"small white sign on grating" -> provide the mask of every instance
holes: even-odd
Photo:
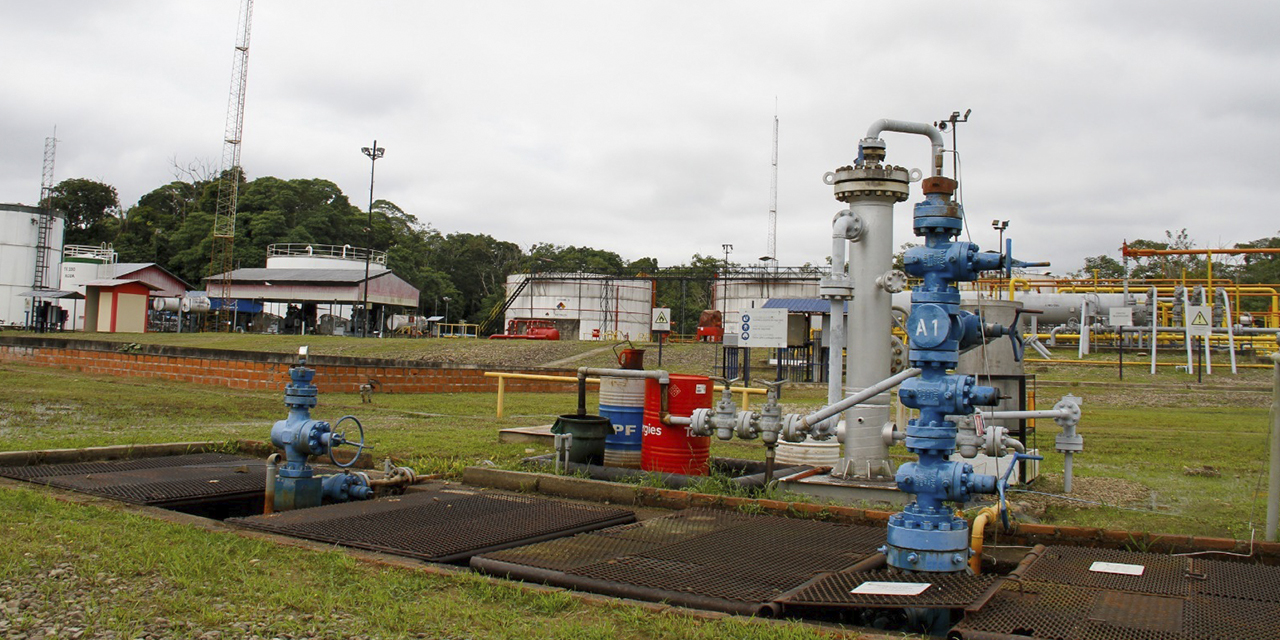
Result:
[[[1145,565],[1141,565],[1096,561],[1090,565],[1090,571],[1094,572],[1138,576],[1142,575],[1145,569]]]
[[[868,581],[851,590],[851,594],[897,596],[918,596],[931,586],[931,583],[900,582],[886,582]]]

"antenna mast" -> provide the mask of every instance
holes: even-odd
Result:
[[[775,106],[775,112],[773,134],[772,165],[772,172],[770,196],[771,200],[769,215],[769,222],[767,249],[767,256],[776,264],[777,260],[776,245],[777,215],[778,159],[778,132],[779,122]]]
[[[39,216],[37,234],[35,271],[33,281],[33,290],[38,291],[51,288],[48,282],[49,250],[50,252],[49,239],[53,225],[52,196],[57,139],[55,127],[53,136],[45,138],[39,206],[42,210]],[[39,302],[39,298],[33,299],[33,303]]]
[[[232,307],[230,272],[234,269],[234,235],[239,183],[243,172],[240,164],[251,20],[253,0],[244,0],[239,17],[237,32],[238,36],[233,59],[233,72],[224,133],[224,143],[212,237],[209,289],[208,294],[221,300],[216,316],[218,330],[233,329],[227,325]]]

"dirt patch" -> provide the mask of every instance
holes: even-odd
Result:
[[[1024,513],[1037,517],[1043,516],[1049,507],[1064,508],[1076,510],[1097,508],[1098,504],[1120,507],[1138,507],[1149,506],[1151,490],[1140,483],[1120,478],[1102,477],[1077,477],[1073,478],[1072,492],[1065,498],[1046,495],[1017,492],[1011,493],[1011,497]],[[1035,482],[1034,491],[1050,494],[1063,494],[1063,479],[1061,475],[1045,473]]]

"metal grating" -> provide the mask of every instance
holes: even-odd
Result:
[[[31,480],[52,476],[96,474],[180,466],[244,462],[251,459],[222,453],[202,453],[174,456],[167,456],[92,462],[53,464],[41,464],[21,466],[0,467],[0,476],[21,480]]]
[[[634,514],[628,510],[567,503],[523,496],[489,494],[462,490],[441,489],[430,491],[412,492],[400,497],[330,505],[267,515],[227,520],[244,526],[291,536],[439,562],[463,561],[475,554],[572,534],[581,531],[634,521]]]
[[[892,569],[867,572],[841,572],[824,576],[805,588],[778,601],[788,606],[843,608],[893,608],[902,607],[925,608],[966,608],[978,601],[1000,577],[988,575],[904,573]],[[894,596],[855,594],[850,592],[864,582],[927,583],[932,585],[918,596]]]
[[[131,503],[155,506],[171,506],[263,492],[265,487],[265,461],[224,454],[192,454],[128,460],[21,467],[11,467],[0,471],[5,476]]]
[[[1193,558],[1190,571],[1193,593],[1201,595],[1225,597],[1271,603],[1280,606],[1280,567]]]
[[[1194,596],[1190,601],[1189,607],[1192,612],[1187,624],[1189,633],[1185,637],[1198,640],[1210,638],[1228,640],[1274,640],[1280,637],[1280,609],[1273,603],[1207,596]]]
[[[1053,546],[1047,548],[1022,576],[1027,580],[1039,581],[1092,588],[1160,595],[1189,596],[1192,579],[1189,575],[1191,561],[1187,557],[1183,557],[1107,549]],[[1090,566],[1097,561],[1142,565],[1146,568],[1141,576],[1123,575],[1090,571]]]
[[[872,554],[883,539],[883,529],[700,509],[692,509],[630,525],[578,535],[573,538],[487,554],[472,564],[483,571],[488,560],[501,563],[503,572],[519,576],[519,566],[530,568],[527,578],[594,591],[667,601],[678,592],[699,599],[700,606],[719,607],[707,599],[732,605],[768,603],[820,573],[845,569]]]
[[[1273,640],[1280,637],[1280,620],[1277,603],[1239,597],[1243,593],[1254,594],[1256,583],[1242,582],[1237,585],[1233,597],[1196,594],[1187,597],[1147,594],[1025,580],[1009,580],[980,611],[970,614],[952,629],[953,638],[995,638],[1052,640]],[[1248,571],[1251,576],[1263,575],[1263,582],[1274,581],[1280,568],[1251,565],[1235,567],[1257,567],[1261,572]],[[1234,563],[1214,562],[1226,566]]]

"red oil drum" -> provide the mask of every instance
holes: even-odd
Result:
[[[661,388],[657,380],[646,379],[641,460],[642,470],[689,475],[707,475],[710,445],[710,436],[696,437],[690,435],[690,427],[682,425],[663,425],[660,420],[661,402]],[[672,416],[689,417],[695,409],[712,407],[712,380],[704,376],[671,374],[668,392],[668,411]]]

